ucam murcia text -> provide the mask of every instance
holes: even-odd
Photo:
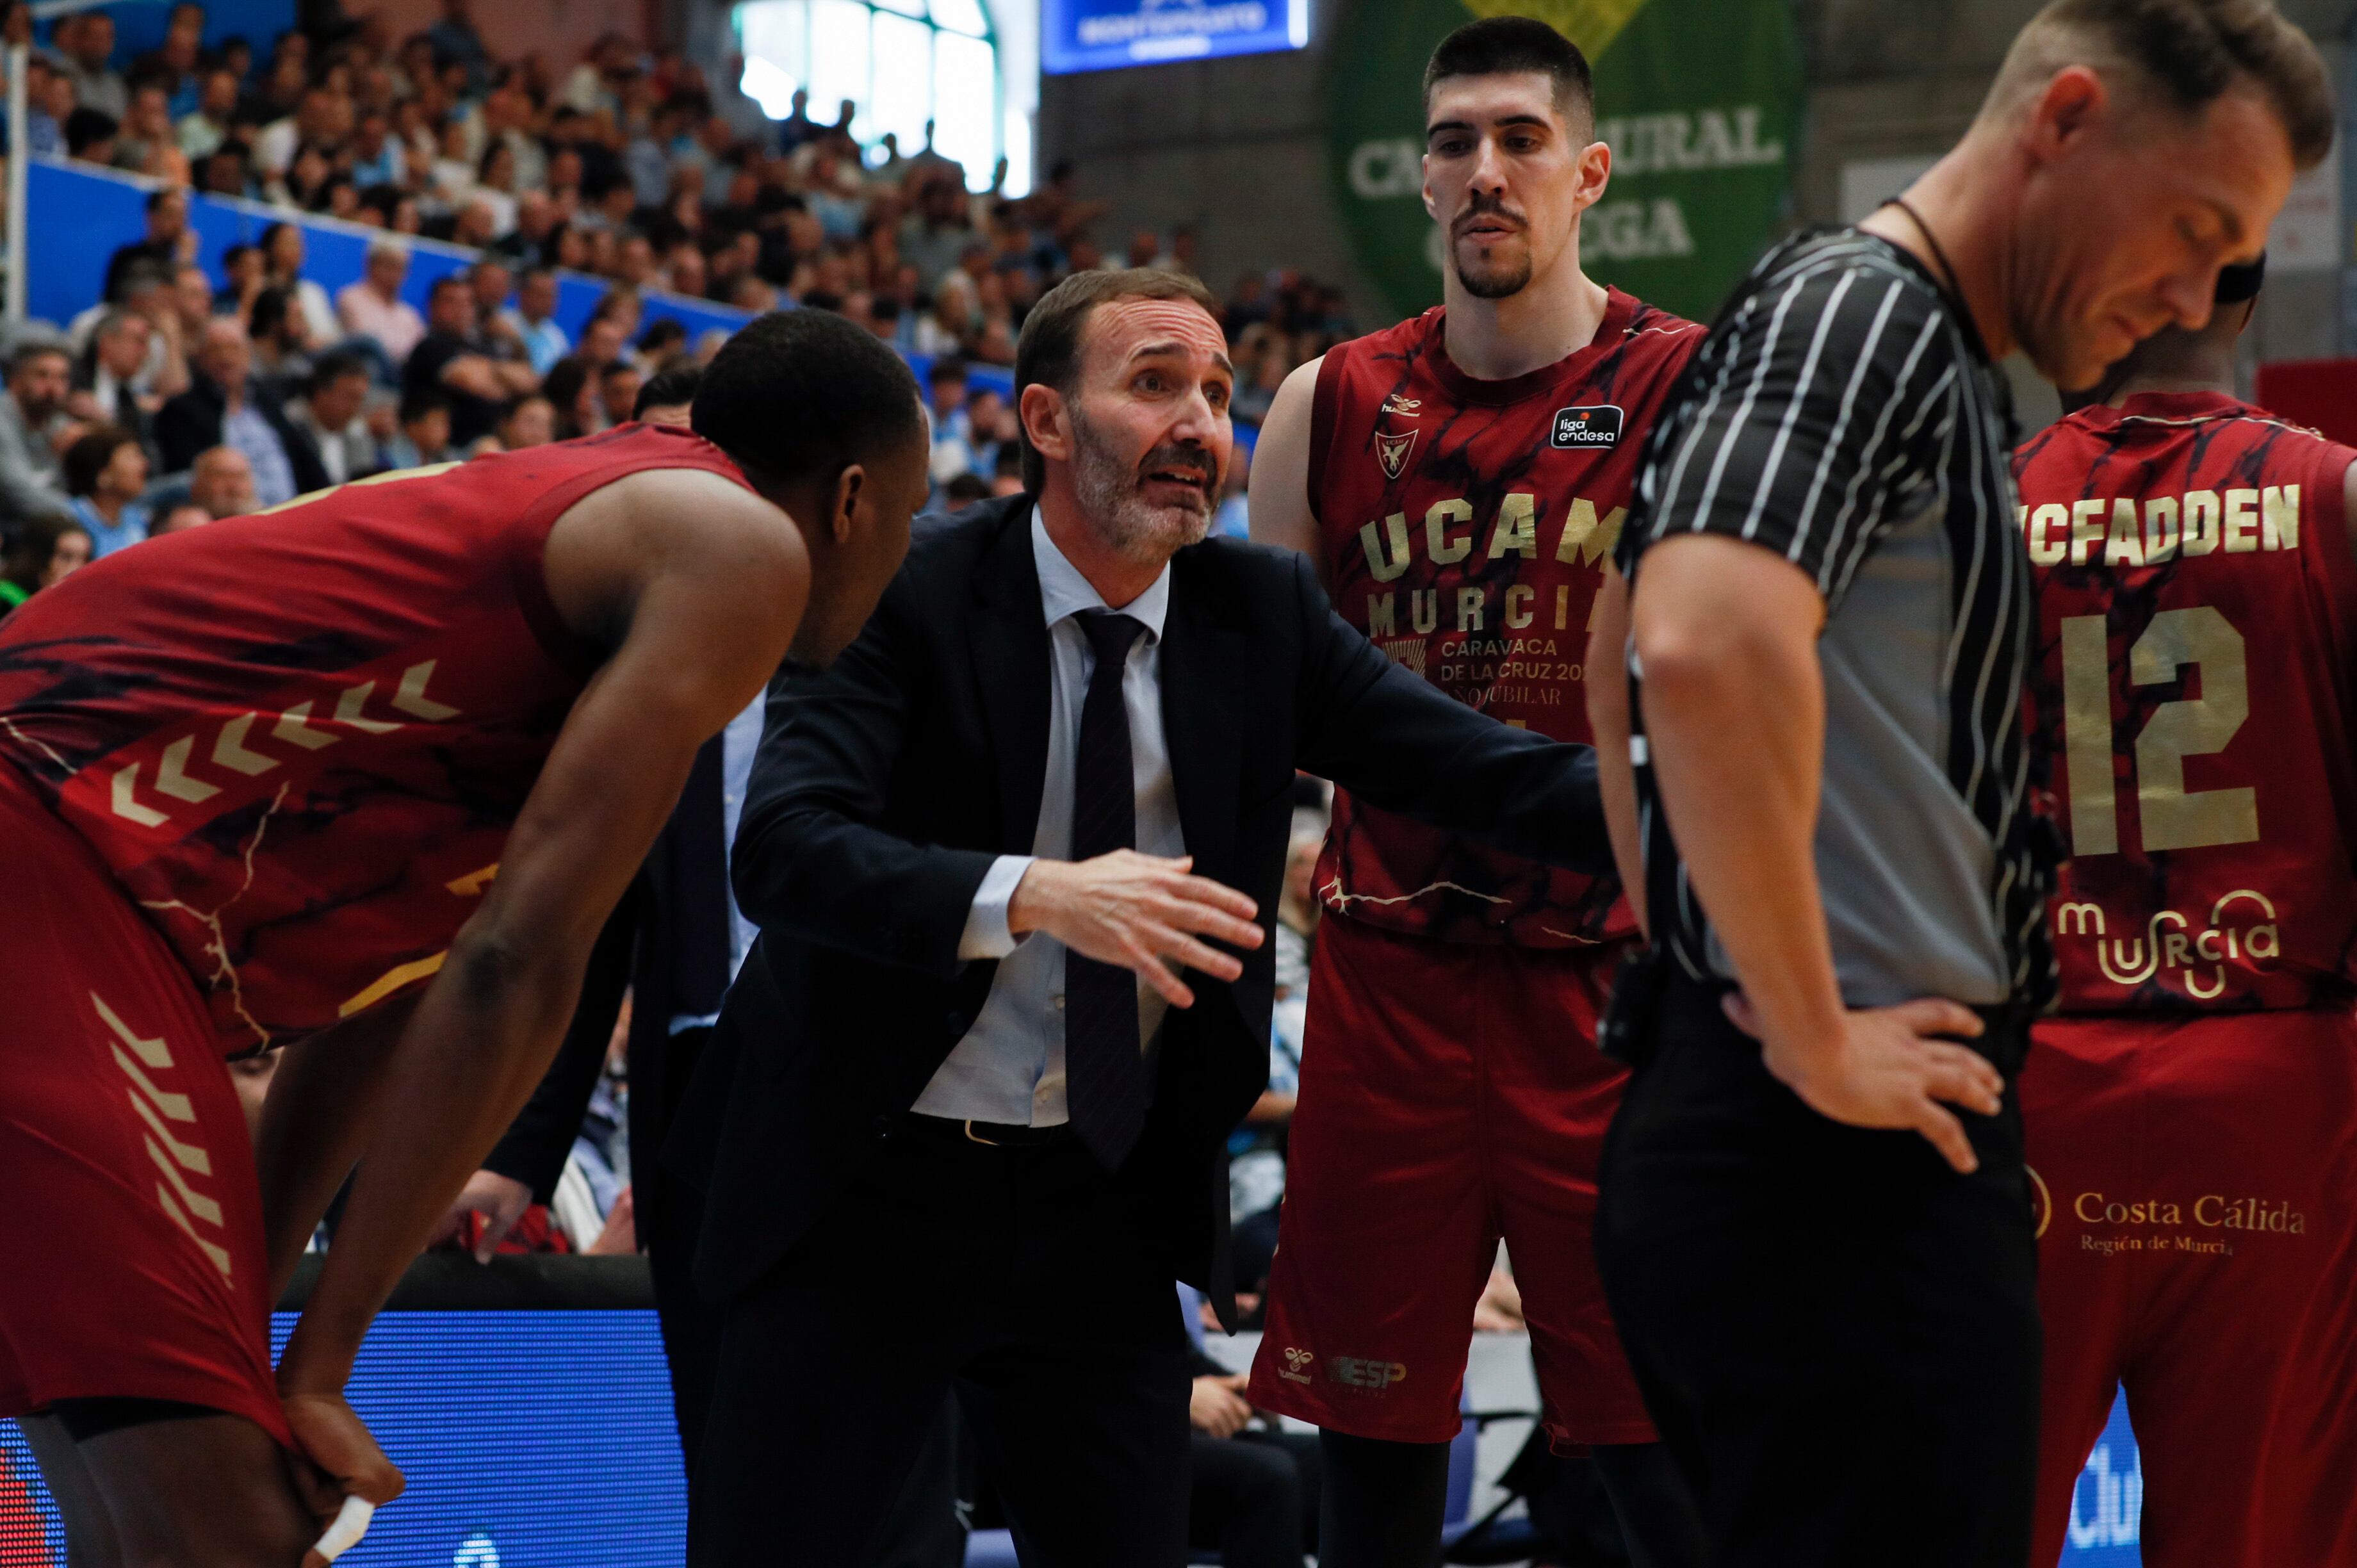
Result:
[[[1516,490],[1506,495],[1485,532],[1469,499],[1450,497],[1430,504],[1417,526],[1402,511],[1362,525],[1359,533],[1368,574],[1377,585],[1395,582],[1409,571],[1419,551],[1437,567],[1467,562],[1480,546],[1483,561],[1536,560],[1550,533],[1555,562],[1602,569],[1625,524],[1625,507],[1601,511],[1587,498],[1573,498],[1560,521],[1540,519],[1536,495]],[[1546,680],[1578,680],[1577,664],[1562,660],[1555,639],[1517,633],[1568,632],[1583,637],[1587,626],[1573,627],[1571,589],[1559,584],[1546,601],[1532,585],[1512,584],[1499,587],[1474,585],[1404,590],[1370,592],[1366,601],[1365,632],[1373,640],[1427,636],[1447,628],[1460,637],[1491,634],[1460,648],[1443,647],[1441,656],[1527,658],[1527,666],[1495,670],[1493,676],[1520,675]]]

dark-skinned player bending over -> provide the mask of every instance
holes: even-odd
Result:
[[[538,1080],[572,1012],[590,945],[673,805],[698,745],[745,706],[787,658],[823,664],[854,637],[900,561],[925,487],[926,427],[910,372],[883,345],[825,312],[791,312],[748,325],[709,368],[688,431],[630,424],[592,438],[350,485],[130,552],[27,606],[0,632],[0,1415],[18,1416],[67,1520],[76,1567],[285,1568],[322,1562],[322,1526],[351,1498],[389,1502],[404,1483],[343,1397],[361,1337],[409,1261]],[[266,1316],[331,1197],[359,1167],[327,1265],[274,1374]],[[248,1144],[224,1058],[285,1050],[257,1137]]]

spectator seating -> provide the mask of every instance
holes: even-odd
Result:
[[[67,322],[96,302],[108,258],[115,248],[140,236],[145,196],[162,181],[38,156],[28,160],[27,315],[57,323]],[[330,295],[361,276],[368,244],[386,238],[382,231],[242,199],[196,195],[189,201],[189,224],[199,236],[199,259],[220,290],[230,286],[221,261],[230,245],[255,242],[264,226],[293,220],[305,231],[307,276]],[[644,322],[675,319],[686,327],[691,342],[708,330],[732,331],[750,317],[746,310],[648,290],[642,294]],[[435,279],[462,271],[481,254],[465,247],[414,237],[404,240],[413,254],[402,297],[422,310]],[[560,272],[555,321],[575,339],[612,283],[592,275]],[[969,385],[1013,395],[1013,373],[1001,366],[968,366]],[[906,353],[921,383],[930,369],[931,356]],[[70,213],[71,222],[44,221],[46,215]]]

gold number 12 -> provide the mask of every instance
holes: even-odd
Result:
[[[2187,792],[2182,759],[2222,751],[2249,715],[2244,639],[2216,608],[2198,607],[2158,613],[2130,650],[2130,682],[2140,686],[2169,682],[2188,663],[2201,667],[2201,697],[2166,703],[2157,707],[2135,743],[2141,843],[2147,853],[2256,841],[2259,835],[2254,789],[2248,787]],[[2112,854],[2119,850],[2106,617],[2068,617],[2061,621],[2065,748],[2072,850],[2078,855]]]

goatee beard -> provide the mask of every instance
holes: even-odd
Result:
[[[1071,410],[1075,445],[1073,487],[1083,511],[1114,552],[1141,565],[1157,564],[1207,536],[1211,516],[1207,489],[1191,506],[1157,506],[1140,496],[1137,470],[1125,466],[1074,405]]]
[[[1533,268],[1526,254],[1518,265],[1492,266],[1477,271],[1468,267],[1452,251],[1452,264],[1460,285],[1474,298],[1493,300],[1512,296],[1527,287],[1533,275]]]

